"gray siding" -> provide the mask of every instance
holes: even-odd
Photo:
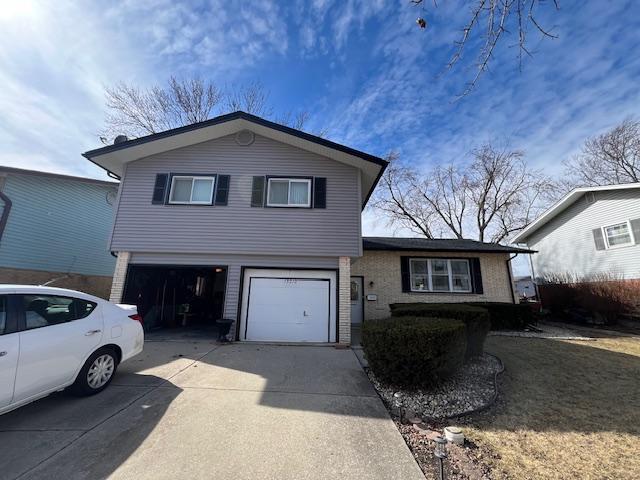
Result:
[[[194,253],[329,256],[357,256],[361,253],[359,180],[358,169],[334,161],[260,136],[249,146],[238,146],[231,136],[167,152],[135,161],[128,165],[123,179],[111,243],[112,251],[149,252],[187,252]],[[327,209],[270,208],[251,208],[250,202],[253,175],[318,176],[327,178]],[[156,173],[179,173],[230,174],[229,206],[202,206],[152,205],[151,200]]]
[[[595,192],[595,203],[589,203],[584,195],[567,209],[531,235],[527,240],[527,246],[539,252],[531,257],[536,278],[555,273],[568,273],[581,277],[603,274],[613,274],[627,278],[640,278],[640,245],[597,251],[591,230],[629,220],[640,218],[640,191],[637,189]]]
[[[238,305],[240,282],[241,267],[303,268],[315,269],[338,269],[338,257],[287,257],[263,255],[243,255],[173,254],[133,253],[129,264],[162,265],[197,265],[228,266],[224,313],[225,318],[236,319],[238,314]]]
[[[6,176],[3,192],[12,200],[12,206],[0,244],[0,268],[27,270],[45,272],[73,273],[95,276],[112,276],[116,260],[109,253],[107,242],[114,211],[113,201],[117,186],[88,180],[64,178],[53,175],[15,172],[9,171]]]

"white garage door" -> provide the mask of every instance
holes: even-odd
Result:
[[[335,341],[335,323],[331,321],[334,316],[335,289],[334,278],[335,274],[323,272],[308,272],[304,274],[299,272],[271,270],[266,271],[255,270],[247,272],[243,289],[244,321],[242,326],[245,340],[254,341],[317,342]]]

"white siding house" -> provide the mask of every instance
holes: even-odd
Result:
[[[568,275],[578,279],[589,279],[595,276],[612,275],[618,278],[631,279],[640,278],[640,183],[582,188],[574,190],[552,207],[513,239],[512,243],[525,244],[529,248],[538,252],[531,256],[533,275],[537,280],[553,275]]]

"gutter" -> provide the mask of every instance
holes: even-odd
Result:
[[[12,207],[12,202],[8,196],[1,191],[0,192],[0,197],[4,202],[4,207],[2,215],[0,218],[0,239],[1,239],[7,224],[8,219],[10,211]]]
[[[514,290],[514,284],[510,266],[510,262],[514,259],[520,254],[516,252],[513,256],[509,257],[506,261],[506,266],[508,275],[510,291],[513,305],[514,304],[516,304],[516,300]]]

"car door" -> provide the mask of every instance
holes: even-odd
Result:
[[[66,386],[74,380],[76,374],[89,354],[97,348],[102,338],[103,324],[102,313],[96,303],[77,298],[34,294],[22,294],[21,298],[20,337],[20,359],[17,370],[14,393],[14,402],[18,402],[40,394]]]
[[[11,296],[6,295],[0,295],[0,409],[12,403],[14,392],[14,385],[19,354],[19,334],[17,331],[17,324],[13,309],[9,305]]]

